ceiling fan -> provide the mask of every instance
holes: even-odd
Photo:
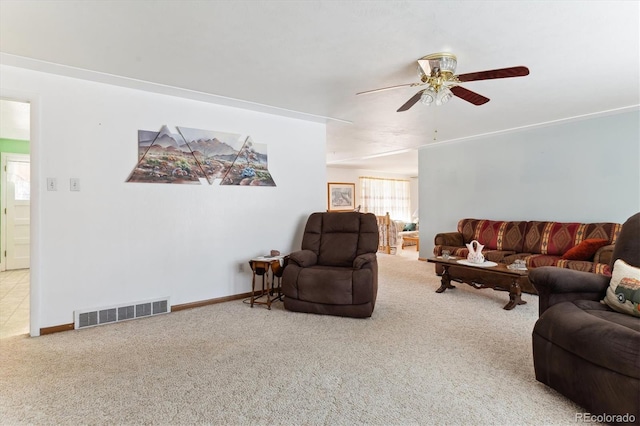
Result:
[[[455,75],[457,60],[456,56],[450,53],[436,53],[425,56],[418,60],[418,71],[420,78],[420,82],[403,84],[356,93],[357,95],[373,93],[405,87],[428,86],[419,91],[396,111],[400,112],[408,110],[419,101],[427,105],[435,104],[441,105],[447,102],[454,96],[458,97],[477,106],[487,103],[490,99],[458,85],[460,83],[472,81],[527,76],[530,70],[524,66],[520,66],[491,70]]]

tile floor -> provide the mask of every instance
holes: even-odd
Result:
[[[30,269],[23,269],[0,272],[0,338],[29,333],[30,273]]]

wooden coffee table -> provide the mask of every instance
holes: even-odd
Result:
[[[477,289],[490,288],[497,290],[509,292],[509,301],[504,307],[505,310],[510,310],[519,305],[527,303],[521,297],[522,291],[519,281],[528,277],[528,270],[515,270],[507,268],[505,264],[497,264],[497,266],[486,267],[465,265],[457,262],[462,258],[456,258],[444,259],[441,257],[433,257],[426,260],[429,262],[441,265],[444,271],[441,280],[441,286],[435,291],[440,294],[447,289],[456,288],[451,283],[452,280],[468,284]]]

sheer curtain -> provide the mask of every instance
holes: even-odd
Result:
[[[409,180],[388,179],[368,177],[360,177],[359,180],[361,192],[361,196],[362,212],[369,212],[378,215],[384,215],[389,212],[391,219],[411,222],[410,201],[410,184]]]

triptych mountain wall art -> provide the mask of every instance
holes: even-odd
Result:
[[[245,138],[238,134],[181,127],[176,127],[178,133],[173,133],[165,124],[158,132],[138,129],[138,163],[126,181],[128,182],[183,184],[200,184],[205,179],[210,185],[217,181],[222,185],[276,186],[268,168],[266,144],[254,143],[249,135]]]

